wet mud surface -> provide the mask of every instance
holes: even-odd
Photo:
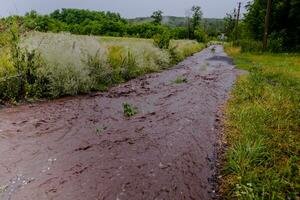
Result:
[[[174,200],[178,199],[203,200],[214,198],[214,186],[213,182],[215,145],[217,141],[218,106],[224,103],[237,75],[231,60],[225,55],[221,46],[216,46],[216,52],[212,52],[209,48],[187,59],[173,68],[159,73],[150,74],[113,88],[109,92],[77,97],[65,98],[47,102],[8,108],[0,110],[0,200],[41,200],[45,199],[66,200],[144,200],[167,199]],[[138,108],[139,113],[131,118],[124,117],[122,103],[127,102]],[[174,82],[177,77],[184,77],[188,81],[178,84]]]

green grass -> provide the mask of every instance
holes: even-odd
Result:
[[[229,47],[225,49],[229,55],[233,57],[238,68],[247,70],[251,73],[239,77],[233,90],[225,112],[225,122],[226,138],[229,145],[226,154],[221,187],[221,191],[227,199],[299,199],[300,183],[300,173],[299,173],[300,161],[300,55],[294,54],[267,54],[241,53],[238,48]]]

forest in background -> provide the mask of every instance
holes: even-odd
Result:
[[[300,52],[300,0],[273,0],[271,6],[271,10],[269,30],[269,50],[273,52]],[[267,6],[267,1],[253,0],[246,5],[246,12],[243,19],[240,22],[238,27],[236,26],[237,10],[228,13],[225,19],[225,32],[229,39],[236,42],[236,46],[241,46],[243,51],[262,51],[262,42],[264,34],[264,29]]]

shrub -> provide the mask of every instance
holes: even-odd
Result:
[[[170,35],[169,33],[165,31],[163,34],[158,34],[153,37],[154,43],[154,45],[160,48],[161,49],[168,49],[170,44]]]
[[[132,51],[128,50],[126,59],[125,60],[124,65],[122,67],[122,78],[127,81],[128,80],[135,78],[141,74],[143,74],[143,69],[138,67],[138,64],[135,57],[131,52]]]
[[[43,92],[44,96],[52,97],[53,98],[61,96],[70,95],[75,95],[81,93],[86,93],[92,89],[91,85],[92,81],[89,75],[89,71],[86,69],[79,68],[73,65],[49,64],[39,69],[38,76],[40,81],[44,83],[43,85]]]
[[[178,63],[187,57],[192,55],[197,52],[198,52],[204,48],[205,46],[204,44],[189,40],[172,40],[169,48],[169,52],[172,64]]]
[[[208,40],[208,36],[204,30],[199,28],[194,31],[194,36],[197,41],[201,43],[206,43]]]
[[[110,87],[113,83],[113,71],[112,69],[107,62],[106,58],[102,56],[101,55],[99,49],[94,56],[88,55],[88,59],[87,64],[88,65],[90,74],[89,75],[91,78],[92,83],[92,87],[91,89],[96,91],[99,90],[106,90],[109,85]]]
[[[287,34],[274,32],[270,34],[269,39],[269,50],[272,52],[283,52],[285,50],[284,47],[284,41],[286,37],[286,35]]]

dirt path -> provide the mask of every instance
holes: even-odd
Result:
[[[213,189],[210,181],[213,174],[213,161],[217,132],[215,128],[218,106],[223,104],[236,76],[236,71],[229,58],[224,54],[221,46],[216,46],[216,52],[206,49],[169,70],[158,73],[148,75],[113,88],[108,93],[100,93],[90,96],[67,98],[43,103],[4,109],[0,111],[0,200],[42,200],[46,199],[67,200],[145,200],[164,199],[173,200],[180,199],[203,200],[210,199]],[[123,116],[122,102],[128,102],[138,107],[140,113],[128,119]],[[172,82],[179,76],[187,77],[187,83],[176,84]]]

